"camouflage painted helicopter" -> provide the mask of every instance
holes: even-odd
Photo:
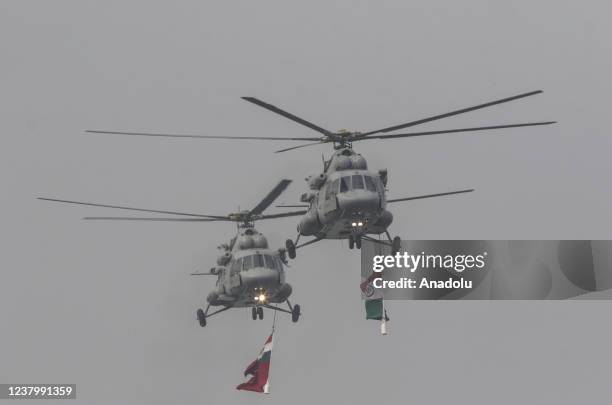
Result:
[[[206,326],[208,318],[214,315],[233,308],[252,307],[252,319],[263,319],[263,308],[289,313],[293,322],[297,322],[301,314],[300,305],[292,305],[288,299],[292,292],[292,286],[285,281],[285,273],[284,266],[287,262],[284,248],[274,250],[269,248],[267,240],[264,235],[255,229],[254,224],[256,220],[279,218],[297,215],[303,215],[306,211],[288,212],[264,215],[263,211],[288,187],[292,180],[281,180],[263,200],[252,209],[220,216],[146,209],[45,198],[39,198],[40,200],[153,213],[169,214],[177,217],[84,217],[88,220],[122,220],[200,222],[229,221],[237,223],[238,234],[227,243],[219,246],[221,253],[217,260],[217,265],[206,272],[195,272],[191,275],[210,275],[217,276],[216,286],[207,296],[208,305],[205,310],[197,309],[197,316],[200,326]],[[288,310],[274,305],[287,302]],[[209,314],[211,306],[221,308]]]

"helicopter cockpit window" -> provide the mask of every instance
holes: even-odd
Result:
[[[326,200],[332,198],[337,193],[339,184],[339,179],[336,179],[327,186],[326,195]]]
[[[253,267],[253,256],[246,256],[242,258],[243,267],[242,265],[242,269],[244,270],[247,270]]]
[[[275,269],[277,268],[277,264],[274,257],[270,255],[264,255],[265,262],[266,266],[265,267],[269,269]]]
[[[332,194],[336,194],[338,191],[340,179],[337,179],[333,181],[331,187],[331,192]]]
[[[340,179],[340,193],[348,191],[350,188],[350,177],[352,176],[345,176]]]
[[[374,192],[377,192],[377,189],[375,180],[370,176],[364,176],[365,180],[365,183],[367,190]]]
[[[240,271],[242,267],[242,258],[235,260],[231,267],[231,273],[234,274],[240,272]]]
[[[262,255],[261,254],[257,254],[252,256],[253,258],[253,267],[264,267],[264,260]]]
[[[353,175],[352,178],[352,188],[355,189],[364,189],[364,181],[362,176],[360,175]]]

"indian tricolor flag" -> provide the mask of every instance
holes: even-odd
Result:
[[[267,340],[257,359],[250,364],[244,371],[244,376],[246,377],[250,375],[252,376],[248,381],[237,386],[236,389],[241,390],[245,390],[269,394],[269,384],[268,380],[269,376],[270,363],[271,353],[273,345],[273,331]]]
[[[375,279],[382,278],[382,273],[372,272],[369,277],[363,278],[360,287],[365,304],[366,318],[367,319],[381,320],[381,334],[386,335],[386,323],[389,319],[385,310],[383,296],[381,290],[374,287],[373,283]]]

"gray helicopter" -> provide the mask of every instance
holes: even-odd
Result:
[[[258,220],[279,218],[297,215],[303,215],[305,211],[288,212],[264,215],[263,211],[269,207],[292,181],[284,179],[280,181],[261,202],[252,209],[220,216],[138,208],[39,197],[39,200],[153,213],[169,214],[177,217],[85,217],[86,220],[118,220],[204,222],[227,221],[236,222],[238,231],[236,236],[227,243],[219,246],[221,253],[217,260],[217,264],[207,272],[195,272],[191,275],[211,275],[217,277],[215,288],[206,296],[208,304],[205,310],[199,308],[196,314],[200,326],[205,327],[209,317],[233,308],[252,307],[252,320],[264,318],[263,308],[290,314],[293,322],[297,322],[301,314],[300,305],[292,305],[288,299],[292,292],[292,286],[285,281],[286,252],[283,248],[275,250],[269,248],[267,240],[264,235],[255,229],[254,222]],[[276,304],[287,303],[288,309],[280,308]],[[211,307],[222,307],[214,312],[208,313]]]
[[[362,239],[391,246],[394,253],[399,249],[401,241],[399,237],[392,238],[388,231],[394,217],[385,207],[391,203],[471,192],[475,190],[470,189],[393,199],[386,199],[388,173],[386,169],[373,172],[368,170],[366,160],[352,149],[353,142],[377,139],[390,139],[442,134],[547,125],[555,123],[554,121],[523,123],[405,133],[389,133],[399,130],[539,94],[542,90],[538,90],[498,100],[368,132],[359,132],[343,130],[336,132],[330,131],[265,102],[253,97],[242,97],[247,101],[287,118],[322,134],[318,137],[261,137],[190,135],[89,130],[93,133],[186,138],[311,141],[308,143],[275,151],[277,153],[320,144],[331,143],[335,151],[329,160],[324,160],[323,172],[306,178],[311,191],[302,195],[301,200],[305,205],[284,205],[284,207],[308,208],[297,227],[298,235],[295,241],[288,239],[286,243],[286,249],[290,258],[295,258],[297,249],[324,239],[348,239],[349,248],[360,248]],[[311,240],[298,245],[300,236],[314,236]],[[369,236],[385,234],[389,241],[382,241]]]
[[[311,191],[303,194],[300,200],[309,204],[292,206],[309,208],[297,226],[298,235],[295,241],[286,239],[286,249],[290,258],[296,258],[296,249],[316,242],[323,239],[348,239],[349,249],[360,248],[363,240],[390,246],[393,254],[400,250],[401,239],[398,235],[392,238],[388,230],[393,220],[393,214],[386,209],[388,203],[436,197],[475,191],[471,189],[393,199],[386,199],[388,180],[386,168],[377,172],[369,171],[364,157],[348,147],[336,151],[329,160],[324,161],[323,173],[307,177],[306,180]],[[313,236],[315,238],[298,246],[300,236]],[[371,236],[385,234],[389,242],[384,242]]]
[[[309,204],[294,206],[309,208],[297,227],[298,235],[295,241],[289,239],[285,242],[289,258],[295,258],[297,248],[311,244],[323,239],[348,239],[350,249],[361,248],[362,239],[381,244],[390,245],[393,254],[399,250],[401,243],[400,237],[392,237],[387,230],[393,220],[393,215],[386,208],[387,204],[391,203],[473,192],[475,189],[469,189],[393,199],[387,199],[388,172],[385,168],[376,172],[369,171],[364,157],[352,149],[352,142],[375,139],[389,139],[460,132],[476,131],[552,124],[552,121],[420,132],[385,134],[390,132],[530,96],[543,92],[538,90],[402,124],[371,131],[365,133],[343,130],[332,132],[300,118],[277,107],[252,97],[243,97],[243,99],[321,133],[323,137],[313,138],[300,138],[304,140],[317,141],[277,151],[283,152],[304,147],[326,143],[332,143],[335,151],[329,160],[323,159],[323,172],[305,178],[311,191],[301,195],[301,202]],[[385,243],[369,235],[379,235],[384,233],[389,240]],[[315,236],[310,240],[298,246],[300,236]]]

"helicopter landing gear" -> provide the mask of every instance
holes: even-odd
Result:
[[[293,256],[289,252],[290,248],[296,249],[301,248],[319,241],[323,239],[323,237],[319,236],[315,237],[315,238],[303,243],[299,244],[300,245],[296,244],[299,242],[300,235],[298,233],[298,236],[295,242],[290,241],[292,240],[287,240],[286,243],[286,247],[289,254],[290,258],[294,258],[295,256],[295,252]]]
[[[286,300],[289,309],[280,308],[280,307],[267,304],[263,304],[263,307],[276,311],[284,312],[291,315],[292,322],[297,323],[301,315],[301,310],[300,305],[297,304],[292,306],[289,300]],[[262,317],[263,315],[263,309],[260,307],[258,308],[262,310]]]
[[[300,306],[299,304],[295,304],[291,310],[292,322],[295,323],[298,321],[301,314]]]
[[[397,236],[393,238],[392,243],[392,255],[394,255],[399,252],[399,251],[401,247],[401,240],[399,236]]]
[[[232,306],[226,306],[209,314],[208,312],[210,307],[210,303],[205,310],[205,311],[201,309],[198,309],[196,313],[198,322],[201,327],[205,327],[207,323],[207,318],[208,318],[219,313],[226,311],[232,308]]]
[[[264,316],[263,311],[263,307],[257,306],[259,307],[252,307],[252,318],[253,320],[257,320],[258,318],[261,320],[263,320]]]
[[[290,259],[295,259],[296,255],[296,247],[294,243],[291,239],[287,239],[286,242],[286,248],[288,255]]]
[[[197,318],[199,323],[201,327],[205,327],[206,325],[206,316],[203,310],[202,309],[198,309],[197,312]]]
[[[349,246],[352,250],[353,246],[351,244],[353,240],[359,250],[361,247],[361,239],[364,239],[370,242],[385,246],[389,246],[391,249],[391,255],[394,255],[400,251],[401,247],[401,238],[398,236],[392,238],[388,231],[385,231],[388,241],[389,242],[375,239],[367,235],[359,235],[359,239],[355,238],[354,240],[350,234],[349,241]]]
[[[386,235],[389,241],[389,243],[391,247],[391,254],[394,255],[400,251],[401,247],[401,238],[398,236],[393,237],[395,238],[391,238],[391,236],[388,231],[385,231]]]
[[[353,234],[349,235],[349,249],[354,249],[355,246],[357,249],[361,249],[362,242],[362,238],[361,235],[351,235]]]

